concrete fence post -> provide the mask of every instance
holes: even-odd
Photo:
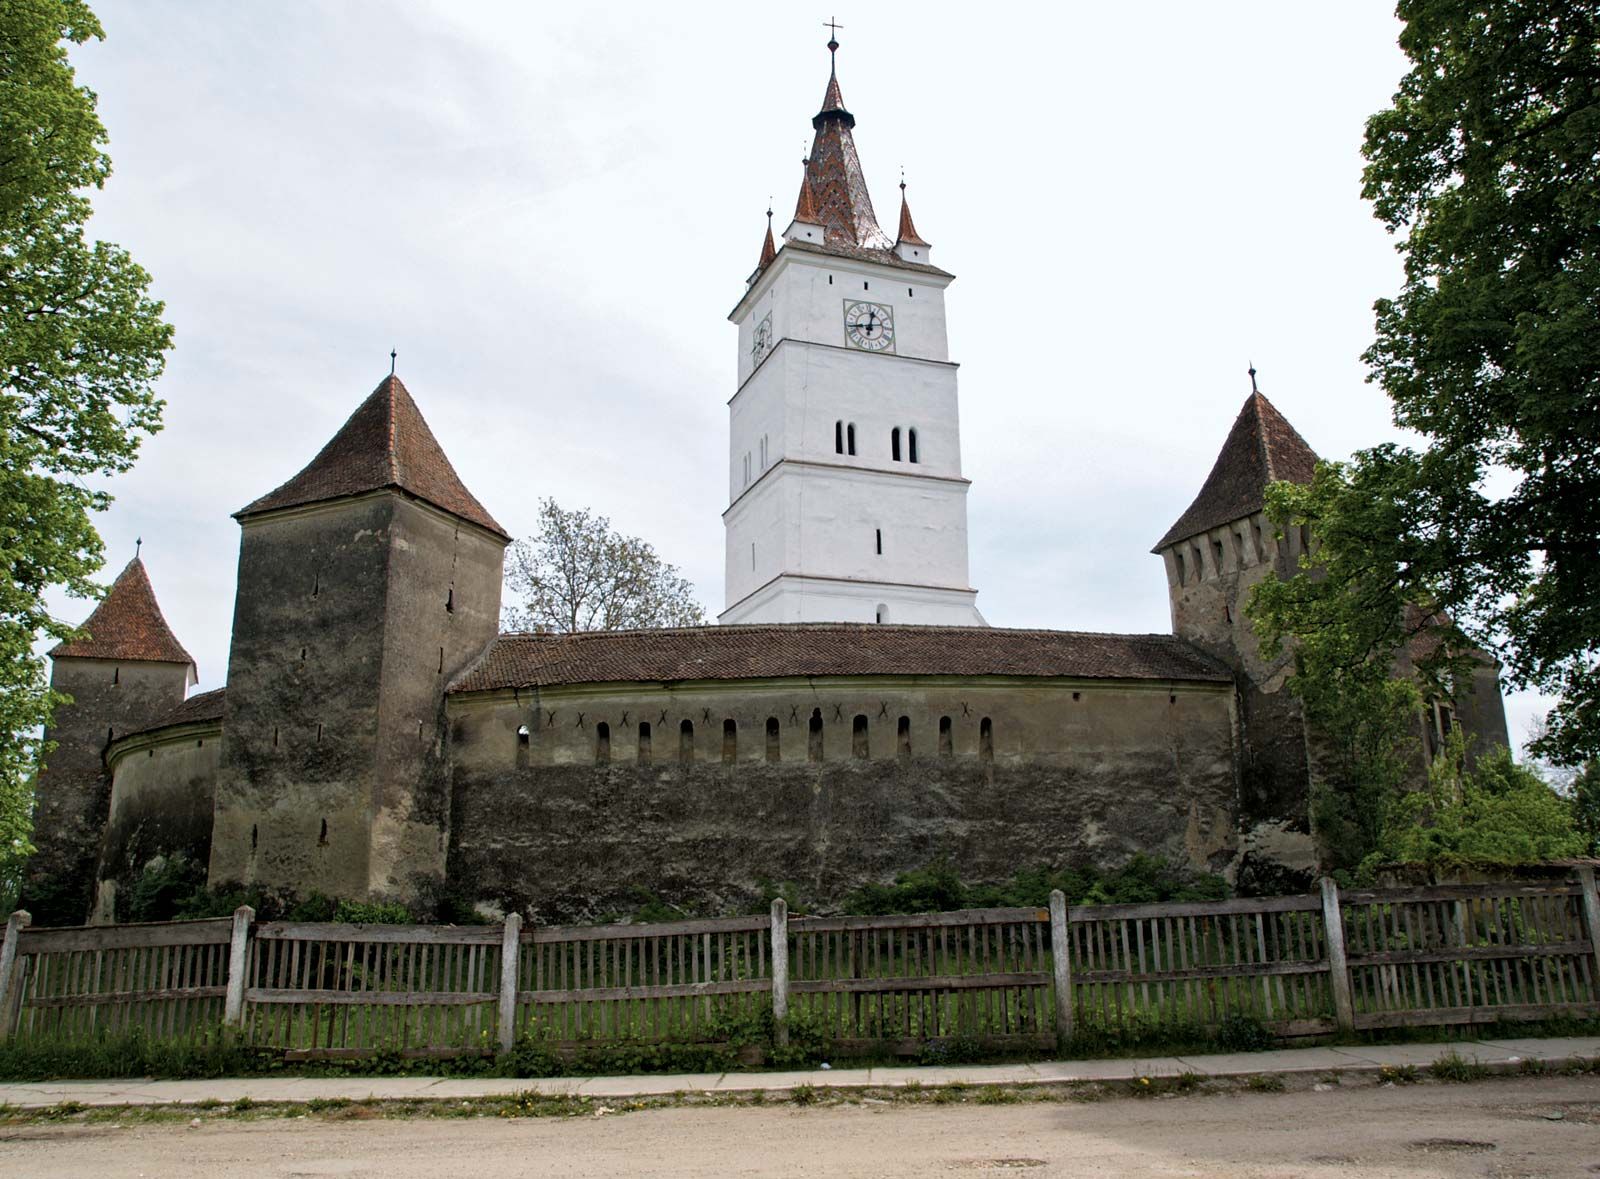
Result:
[[[0,1042],[8,1039],[13,1032],[20,1001],[21,977],[19,947],[22,933],[31,922],[31,916],[25,909],[12,912],[7,922],[3,941],[0,945]]]
[[[1595,869],[1586,865],[1577,869],[1578,878],[1582,893],[1583,910],[1594,963],[1592,971],[1596,1000],[1600,1002],[1600,896],[1597,892]]]
[[[1050,928],[1055,1001],[1056,1044],[1059,1052],[1065,1052],[1074,1034],[1075,1009],[1071,965],[1067,900],[1063,892],[1058,889],[1051,891],[1049,899]]]
[[[787,1045],[789,1038],[788,1018],[789,1008],[789,989],[788,914],[786,901],[781,897],[773,900],[771,907],[772,1006],[774,1022],[774,1040],[779,1047]]]
[[[521,916],[518,912],[512,912],[505,917],[502,936],[497,1029],[501,1054],[510,1053],[515,1046],[516,1028],[516,1008],[519,980]]]
[[[1323,877],[1320,882],[1330,984],[1334,1001],[1336,1023],[1339,1030],[1347,1033],[1354,1032],[1354,1013],[1338,886],[1330,877]]]
[[[224,1022],[227,1027],[238,1029],[244,1026],[244,1004],[248,966],[248,947],[251,928],[255,915],[254,909],[247,905],[235,909],[230,941],[224,1017]]]

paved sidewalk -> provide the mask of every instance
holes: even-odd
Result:
[[[1405,1065],[1424,1067],[1450,1052],[1489,1066],[1513,1067],[1528,1059],[1560,1064],[1572,1057],[1600,1058],[1600,1037],[1473,1040],[1379,1046],[1316,1047],[1248,1053],[942,1067],[886,1067],[775,1072],[554,1078],[290,1077],[164,1081],[133,1079],[0,1084],[0,1105],[28,1109],[72,1101],[91,1106],[187,1104],[207,1100],[231,1102],[247,1097],[259,1102],[301,1102],[313,1099],[466,1099],[502,1096],[522,1092],[618,1099],[688,1093],[788,1092],[802,1085],[838,1089],[905,1086],[1061,1084],[1082,1081],[1130,1081],[1139,1078],[1193,1073],[1213,1077],[1303,1073],[1364,1072]]]

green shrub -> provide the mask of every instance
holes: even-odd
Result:
[[[1228,897],[1227,883],[1220,877],[1173,866],[1162,858],[1137,854],[1120,868],[1107,871],[1093,866],[1054,869],[1042,866],[1022,870],[1000,883],[966,884],[946,860],[898,875],[892,885],[867,884],[846,896],[841,909],[851,915],[879,915],[999,907],[1047,907],[1052,890],[1060,889],[1072,904],[1129,903],[1218,900]]]

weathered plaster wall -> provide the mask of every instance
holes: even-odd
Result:
[[[621,686],[450,697],[454,767],[451,882],[479,901],[558,921],[635,908],[643,892],[694,908],[720,910],[752,900],[765,882],[791,882],[824,905],[863,883],[947,857],[968,879],[1001,879],[1022,867],[1080,861],[1115,863],[1143,850],[1216,870],[1233,856],[1235,802],[1232,693],[1228,686],[1051,681],[864,679]],[[821,760],[813,760],[810,717],[822,717]],[[768,719],[779,721],[777,760],[767,760]],[[682,722],[692,723],[692,762],[680,759]],[[855,717],[866,717],[865,757],[856,755]],[[724,724],[737,725],[732,761],[724,761]],[[640,763],[640,721],[651,726],[648,761]],[[940,751],[940,717],[950,717],[950,752]],[[909,719],[909,754],[900,750],[899,719]],[[608,749],[598,739],[601,722],[609,729]]]
[[[444,683],[487,645],[498,627],[501,539],[392,491],[249,518],[243,530],[210,874],[213,883],[236,881],[348,897],[413,897],[418,881],[443,875],[447,805],[442,702]]]
[[[181,856],[204,866],[211,849],[214,793],[222,745],[220,722],[178,725],[142,733],[117,743],[109,757],[112,783],[109,810],[97,871],[94,922],[110,922],[117,918],[117,902],[155,859]]]
[[[57,709],[54,723],[45,731],[45,741],[57,743],[39,778],[36,793],[33,839],[38,850],[29,861],[21,901],[38,924],[79,924],[87,919],[92,904],[96,862],[108,814],[110,780],[103,763],[103,752],[114,735],[144,727],[183,701],[189,677],[188,665],[65,657],[54,660],[51,684],[73,700]]]

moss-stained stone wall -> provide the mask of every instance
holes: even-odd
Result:
[[[95,867],[108,814],[110,779],[102,758],[107,745],[117,736],[148,725],[183,701],[190,668],[176,663],[61,657],[53,662],[52,685],[72,699],[58,708],[44,739],[56,746],[46,757],[36,792],[34,842],[39,850],[29,860],[20,902],[40,925],[76,925],[87,920],[92,905]]]
[[[823,906],[863,883],[947,857],[968,880],[1001,879],[1026,866],[1089,861],[1111,865],[1143,851],[1217,871],[1233,855],[1236,806],[1232,685],[1048,680],[859,677],[660,685],[614,685],[453,695],[449,702],[454,767],[450,884],[471,899],[554,922],[632,909],[646,893],[692,909],[721,911],[752,903],[765,883],[789,882]],[[775,750],[769,755],[768,730],[777,723]],[[650,733],[641,756],[641,725]]]
[[[211,847],[214,791],[221,746],[221,722],[181,724],[146,732],[117,743],[109,756],[112,785],[108,819],[100,855],[94,922],[115,921],[116,903],[154,860],[180,856],[203,866],[207,864]]]
[[[502,539],[397,492],[381,491],[246,519],[242,540],[210,872],[212,884],[237,881],[303,893],[315,890],[342,897],[410,899],[443,876],[449,804],[443,709],[444,684],[493,640],[498,624]]]

